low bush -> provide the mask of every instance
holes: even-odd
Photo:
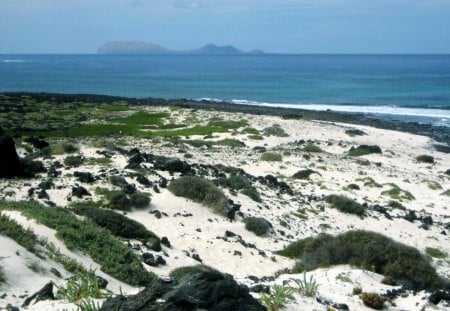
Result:
[[[75,303],[82,299],[89,298],[100,299],[110,297],[112,293],[102,288],[100,282],[99,278],[95,275],[95,271],[90,271],[84,272],[79,272],[72,277],[68,279],[64,286],[57,287],[56,299],[66,299],[71,303]]]
[[[184,176],[174,180],[169,184],[168,189],[175,195],[187,198],[211,208],[215,212],[222,215],[227,215],[230,210],[227,198],[222,191],[218,188],[209,180],[194,176]]]
[[[264,236],[268,233],[269,233],[272,227],[272,226],[269,221],[263,218],[259,217],[250,217],[245,219],[245,228],[249,231],[253,232],[254,233],[258,236]]]
[[[3,266],[1,264],[0,267],[0,285],[1,285],[6,282],[6,277]],[[1,257],[0,260],[2,260]]]
[[[67,156],[64,160],[63,162],[65,166],[72,167],[77,167],[83,164],[84,162],[84,158],[81,156]]]
[[[318,146],[314,144],[310,143],[306,145],[302,150],[302,151],[306,152],[315,153],[319,153],[324,151]]]
[[[277,153],[271,152],[266,152],[261,155],[260,160],[265,161],[274,162],[278,162],[282,161],[282,155]]]
[[[72,208],[75,213],[86,217],[92,221],[97,225],[110,231],[113,235],[127,239],[134,239],[139,240],[144,243],[159,240],[158,236],[146,229],[144,225],[118,213],[113,211],[96,207],[91,207],[88,202],[79,202],[72,204]]]
[[[277,253],[281,255],[299,260],[293,272],[309,271],[317,268],[343,264],[348,264],[360,267],[373,269],[374,272],[390,276],[407,289],[413,290],[432,289],[442,286],[442,281],[438,276],[435,270],[424,256],[416,249],[397,242],[387,237],[377,233],[360,230],[354,230],[334,236],[326,234],[320,234],[316,237],[311,237],[294,242]]]
[[[344,213],[353,214],[360,216],[363,216],[365,213],[365,209],[362,205],[351,199],[342,195],[329,195],[325,197],[325,201],[330,204],[333,208],[335,208]]]
[[[375,154],[381,154],[382,152],[381,148],[379,146],[375,145],[361,145],[357,147],[351,147],[347,154],[350,156],[361,156],[371,154],[377,153]]]
[[[150,203],[151,200],[148,194],[147,193],[137,192],[130,195],[130,197],[131,205],[137,208],[143,208],[147,207]]]
[[[252,186],[249,186],[245,188],[240,192],[243,194],[247,196],[253,200],[254,201],[259,203],[263,201],[262,200],[260,194],[256,188]]]
[[[28,228],[26,229],[15,221],[16,220],[10,219],[7,215],[0,214],[0,235],[4,235],[9,237],[14,240],[18,244],[22,246],[26,249],[31,252],[35,252],[35,247],[38,243],[38,239],[32,230]]]
[[[367,135],[365,132],[358,129],[349,129],[345,131],[346,134],[352,137],[356,136],[360,136]]]
[[[280,125],[275,124],[275,125],[268,127],[264,128],[263,130],[263,134],[267,136],[288,137],[286,136],[289,136]]]
[[[425,253],[430,256],[434,258],[437,258],[442,259],[448,257],[448,254],[445,252],[444,252],[437,248],[430,247],[426,247],[425,249]]]
[[[263,293],[261,294],[260,301],[263,306],[267,308],[268,311],[277,311],[281,310],[293,293],[295,291],[291,288],[286,286],[278,285],[274,285],[271,289],[269,294]]]
[[[416,157],[416,161],[419,163],[423,163],[434,164],[434,158],[433,156],[425,155],[420,155]]]
[[[106,197],[108,200],[108,207],[114,209],[126,211],[130,211],[131,209],[131,201],[125,193],[121,191],[111,191],[107,193]]]
[[[361,298],[364,304],[365,305],[370,308],[377,310],[379,310],[383,309],[384,305],[384,298],[378,294],[376,293],[363,293],[361,296]]]
[[[309,169],[304,169],[306,170],[301,170],[295,173],[292,177],[296,179],[308,179],[310,176],[311,175],[315,173],[320,175],[321,174],[313,170]]]
[[[32,218],[46,226],[56,231],[56,236],[63,241],[67,248],[81,251],[87,254],[96,262],[101,266],[101,270],[115,278],[131,285],[140,286],[150,285],[157,278],[154,274],[147,271],[143,266],[140,259],[124,244],[105,229],[101,228],[92,222],[80,220],[68,209],[45,206],[33,201],[22,201],[16,202],[0,201],[0,210],[19,210],[24,216]]]
[[[226,139],[220,140],[215,143],[215,145],[223,146],[227,146],[235,148],[243,147],[247,146],[241,141],[236,139],[232,139],[228,138]]]

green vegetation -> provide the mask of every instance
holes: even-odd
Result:
[[[449,255],[445,252],[444,252],[437,248],[430,247],[426,247],[425,249],[425,253],[430,256],[434,258],[438,258],[441,259],[449,257],[447,256]]]
[[[194,176],[184,176],[174,180],[169,184],[168,189],[175,195],[187,198],[211,208],[215,212],[221,215],[227,215],[230,209],[227,198],[222,191],[218,188],[209,180]]]
[[[6,277],[3,266],[1,264],[0,267],[0,285],[1,285],[6,282]],[[3,258],[0,258],[0,262],[2,259]]]
[[[349,129],[345,131],[346,134],[352,137],[359,136],[368,135],[365,132],[358,129]]]
[[[81,156],[68,156],[64,159],[63,164],[69,167],[77,167],[83,164],[84,162],[84,158]]]
[[[260,135],[249,135],[248,138],[252,140],[264,140],[264,137]]]
[[[251,127],[248,127],[244,128],[241,132],[241,134],[245,134],[260,135],[260,132],[256,129]]]
[[[320,175],[321,174],[313,170],[309,169],[304,169],[306,170],[301,170],[295,173],[292,177],[296,179],[308,179],[310,176],[311,175],[315,173],[316,174]]]
[[[312,143],[308,143],[304,148],[303,146],[302,151],[312,153],[320,153],[324,151],[318,146]]]
[[[353,214],[360,216],[364,216],[365,212],[365,208],[360,204],[353,200],[342,195],[330,195],[326,196],[325,201],[330,204],[333,208],[335,208],[344,213]]]
[[[89,165],[107,166],[111,166],[113,162],[110,158],[105,157],[102,157],[98,158],[91,158],[86,161],[86,164]]]
[[[46,226],[55,230],[57,237],[63,241],[67,248],[74,250],[79,250],[86,253],[95,261],[100,264],[102,271],[118,279],[131,285],[146,285],[151,283],[155,279],[155,275],[146,271],[140,260],[128,247],[106,230],[97,226],[93,222],[80,220],[68,210],[62,208],[48,207],[32,201],[28,202],[23,201],[19,202],[14,202],[0,201],[0,210],[17,210],[27,217],[32,218]]]
[[[446,196],[450,196],[450,189],[448,189],[442,193],[440,194]]]
[[[379,146],[375,145],[361,145],[357,147],[351,147],[347,154],[350,156],[362,156],[375,153],[377,154],[381,154],[382,152],[381,148]]]
[[[110,297],[112,293],[101,288],[100,282],[94,271],[91,270],[86,272],[79,272],[72,277],[66,282],[65,286],[56,286],[57,290],[56,299],[65,299],[72,303],[76,303],[80,300],[88,298],[100,299]]]
[[[383,186],[375,181],[373,178],[369,177],[364,177],[366,178],[357,178],[356,181],[360,181],[364,183],[363,185],[367,187],[369,187],[374,188],[374,187],[378,188],[382,188]]]
[[[442,188],[442,187],[438,182],[431,180],[427,180],[424,182],[426,182],[429,189],[434,190],[441,190]]]
[[[104,228],[111,232],[113,235],[127,239],[135,239],[140,241],[143,243],[152,243],[159,240],[158,236],[146,229],[144,225],[118,213],[110,210],[95,207],[95,202],[93,206],[88,202],[78,202],[71,205],[72,209],[75,213],[86,217],[100,227]]]
[[[18,244],[22,246],[29,251],[35,253],[35,247],[38,242],[38,238],[30,228],[25,229],[19,224],[14,220],[5,215],[0,214],[0,234],[7,236],[14,240]],[[1,205],[0,208],[1,211]]]
[[[248,121],[243,119],[238,121],[228,120],[213,120],[208,123],[208,126],[217,128],[230,129],[236,129],[247,126],[248,125]]]
[[[289,136],[280,125],[276,124],[272,125],[263,129],[263,134],[267,136],[287,137]]]
[[[420,155],[416,157],[416,161],[419,163],[424,163],[433,164],[434,162],[434,158],[433,156],[425,155]]]
[[[267,235],[270,231],[272,226],[269,221],[261,217],[250,217],[245,219],[245,228],[249,231],[253,232],[254,233],[258,236],[263,236]]]
[[[106,195],[107,201],[108,199],[108,203],[107,207],[113,209],[114,209],[125,211],[130,211],[131,209],[131,201],[125,193],[121,191],[109,191]]]
[[[126,117],[112,118],[108,120],[114,123],[118,123],[128,125],[162,125],[164,119],[169,117],[171,114],[163,112],[159,113],[150,113],[146,111],[138,111]]]
[[[386,184],[392,188],[390,189],[382,192],[381,194],[387,196],[388,196],[392,199],[400,201],[406,200],[408,201],[413,200],[415,199],[413,195],[409,192],[405,190],[403,190],[395,184],[392,183]]]
[[[364,304],[365,305],[370,308],[377,310],[380,310],[384,308],[384,298],[378,294],[376,293],[362,293],[361,298]]]
[[[143,208],[147,207],[150,203],[151,200],[150,199],[149,194],[140,192],[137,192],[130,195],[130,199],[131,205],[137,208]]]
[[[227,178],[223,177],[214,181],[220,186],[229,188],[235,190],[241,190],[241,193],[249,197],[256,202],[261,202],[261,198],[259,193],[256,188],[252,186],[250,181],[245,177],[234,172]]]
[[[442,282],[434,269],[423,255],[416,249],[394,241],[387,237],[377,233],[359,230],[354,230],[334,236],[326,234],[320,234],[316,237],[311,237],[293,242],[277,254],[300,260],[295,266],[294,272],[308,271],[321,267],[343,264],[349,264],[364,268],[370,267],[373,271],[393,278],[397,283],[402,285],[407,289],[417,290],[437,288],[441,286]]]
[[[294,291],[292,288],[280,285],[274,285],[271,289],[269,294],[262,293],[260,299],[261,304],[269,310],[267,311],[276,311],[281,310],[286,303],[289,298],[293,293]]]
[[[246,188],[242,189],[241,193],[247,196],[253,200],[254,201],[259,203],[262,202],[261,196],[260,195],[258,191],[255,187],[251,186],[247,187],[244,187]]]
[[[241,141],[240,140],[227,138],[216,142],[215,145],[224,146],[234,147],[235,148],[243,147],[247,146]]]
[[[282,155],[278,153],[270,152],[266,152],[262,154],[260,158],[261,161],[277,162],[281,162],[282,160]]]
[[[314,279],[312,275],[310,276],[309,281],[306,277],[306,272],[304,272],[303,276],[303,280],[299,279],[290,279],[290,281],[293,281],[296,285],[298,292],[302,295],[308,297],[314,297],[316,294],[319,286],[317,282]]]

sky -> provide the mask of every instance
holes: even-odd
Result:
[[[109,41],[143,41],[161,45],[169,49],[178,50],[194,49],[209,43],[220,45],[231,44],[243,50],[261,49],[267,52],[282,53],[450,53],[450,0],[251,0],[0,0],[0,53],[95,53],[99,47]]]

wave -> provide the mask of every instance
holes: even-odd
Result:
[[[3,59],[5,60],[0,60],[0,62],[9,63],[21,63],[26,62],[26,60],[10,59]]]

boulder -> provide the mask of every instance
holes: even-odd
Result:
[[[23,176],[23,169],[18,155],[16,151],[15,144],[13,139],[3,134],[3,131],[0,127],[0,178],[11,178],[16,177]]]
[[[31,296],[25,299],[24,304],[23,302],[22,307],[26,307],[26,306],[30,305],[31,301],[34,304],[40,301],[47,300],[54,300],[53,289],[53,283],[49,282],[42,288]]]

